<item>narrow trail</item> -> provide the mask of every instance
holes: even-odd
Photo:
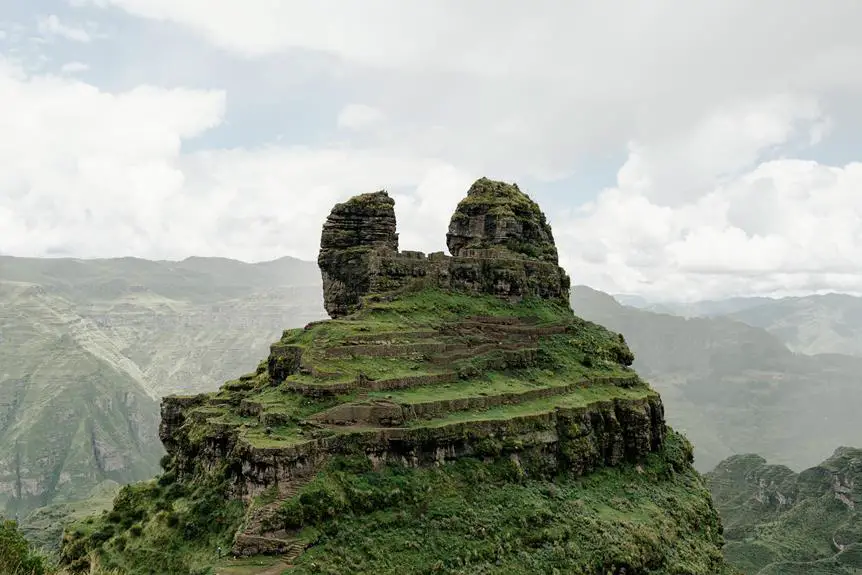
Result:
[[[264,566],[242,565],[228,566],[224,566],[216,570],[216,575],[280,575],[293,566],[282,560],[276,561],[276,563]]]

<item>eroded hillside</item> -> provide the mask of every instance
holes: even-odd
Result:
[[[756,455],[738,455],[721,462],[706,478],[723,521],[728,542],[724,550],[727,559],[746,573],[752,575],[816,574],[821,575],[854,575],[862,572],[862,520],[858,508],[862,500],[862,449],[842,447],[821,464],[797,473],[784,466],[768,464],[766,460]]]

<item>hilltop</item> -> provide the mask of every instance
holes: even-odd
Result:
[[[551,573],[730,573],[721,556],[722,526],[701,478],[692,467],[692,445],[666,426],[661,398],[630,367],[634,359],[623,336],[573,315],[569,303],[570,279],[559,263],[551,229],[539,207],[515,185],[483,179],[475,182],[452,216],[446,241],[451,255],[399,251],[393,200],[384,192],[364,193],[334,207],[323,227],[319,259],[325,308],[332,319],[285,331],[255,371],[226,383],[216,392],[164,398],[160,434],[167,453],[157,480],[123,487],[110,512],[79,522],[64,535],[62,558],[72,569],[86,570],[92,558],[129,573],[237,572],[215,552],[219,547],[238,557],[279,556],[284,570],[299,573]]]

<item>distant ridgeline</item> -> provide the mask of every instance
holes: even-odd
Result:
[[[63,562],[83,571],[96,556],[104,566],[130,573],[188,573],[225,563],[212,551],[220,546],[238,556],[273,556],[299,573],[675,573],[703,574],[730,573],[721,558],[722,528],[700,476],[692,469],[692,445],[666,426],[661,398],[630,369],[634,358],[623,337],[573,315],[568,303],[570,279],[560,267],[551,229],[539,207],[515,186],[482,178],[473,184],[451,219],[446,241],[451,255],[399,251],[393,200],[383,191],[360,195],[335,206],[323,227],[319,258],[328,320],[285,332],[255,372],[226,383],[217,393],[164,398],[160,436],[168,452],[158,480],[124,487],[109,514],[77,524],[64,535]]]

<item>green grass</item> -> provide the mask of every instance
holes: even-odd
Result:
[[[656,393],[647,387],[625,388],[609,385],[597,385],[588,387],[570,394],[539,399],[523,403],[503,405],[484,410],[476,410],[453,412],[444,417],[430,420],[422,420],[410,421],[407,425],[411,427],[437,427],[457,423],[476,421],[502,420],[551,412],[558,408],[569,408],[584,407],[593,402],[620,398],[627,399],[640,399]]]
[[[358,462],[331,468],[304,487],[296,499],[285,505],[285,519],[303,527],[301,534],[314,543],[299,559],[294,573],[460,574],[609,573],[624,565],[632,573],[715,575],[729,572],[721,558],[719,523],[700,478],[689,465],[690,447],[683,438],[671,433],[662,452],[654,454],[640,467],[628,465],[599,471],[581,478],[564,475],[550,479],[525,479],[507,458],[490,464],[467,458],[439,468],[417,469],[390,466],[375,474]]]
[[[63,552],[63,561],[73,569],[86,569],[90,562],[90,552],[97,550],[102,568],[118,570],[126,575],[166,575],[210,572],[210,568],[218,559],[218,546],[227,551],[230,547],[233,534],[241,519],[243,511],[242,502],[226,497],[226,484],[219,481],[220,473],[187,485],[172,482],[171,475],[166,473],[159,480],[125,486],[116,499],[112,510],[100,516],[80,521],[67,531]]]

